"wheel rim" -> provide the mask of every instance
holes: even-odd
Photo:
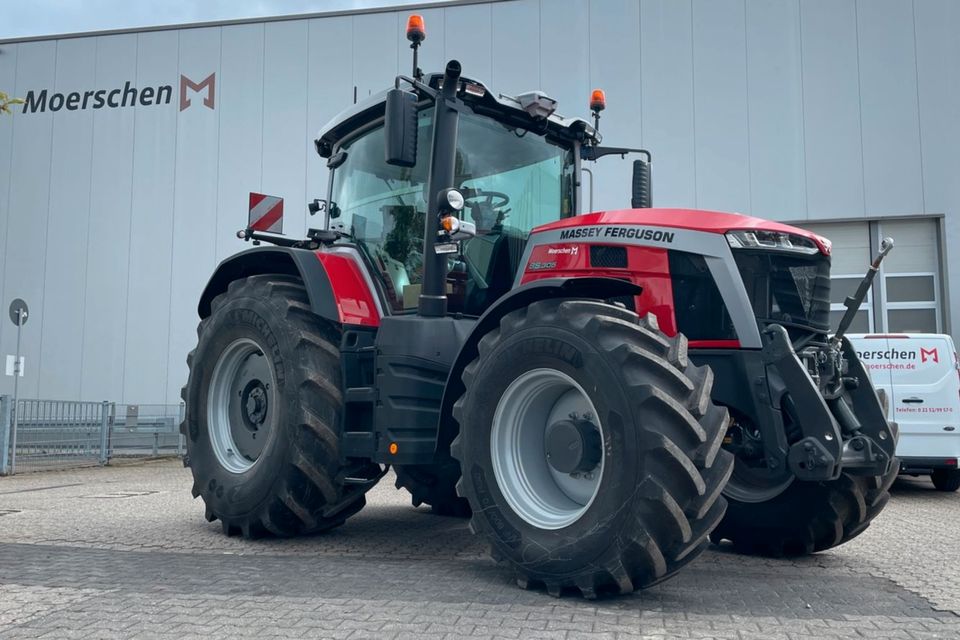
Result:
[[[231,343],[224,349],[214,369],[208,392],[207,415],[208,430],[213,450],[222,467],[232,473],[242,473],[252,468],[260,457],[274,421],[276,384],[273,367],[257,343],[247,338],[241,338]]]
[[[733,452],[735,456],[734,469],[723,493],[729,498],[746,503],[759,503],[769,501],[784,492],[793,482],[794,476],[788,469],[776,470],[770,468],[762,455],[748,460],[734,448]],[[730,429],[738,429],[742,443],[748,441],[759,451],[763,451],[763,441],[760,431],[748,424],[741,424],[738,419]]]
[[[541,529],[556,530],[573,524],[588,510],[598,492],[604,470],[603,431],[596,410],[584,389],[568,375],[553,369],[539,368],[524,373],[513,381],[504,392],[495,411],[491,433],[491,456],[495,478],[502,494],[516,514],[530,524]],[[588,434],[594,428],[599,442],[599,461],[585,460],[584,466],[595,463],[590,470],[578,470],[568,473],[554,467],[557,456],[552,461],[548,456],[548,427],[575,419]]]
[[[727,497],[745,503],[759,503],[771,500],[785,491],[793,483],[794,475],[788,471],[778,474],[766,468],[762,469],[747,466],[742,460],[736,458],[734,464],[734,470],[723,492]]]

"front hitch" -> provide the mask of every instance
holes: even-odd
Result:
[[[789,414],[801,436],[787,451],[787,463],[791,471],[798,479],[808,481],[826,481],[835,479],[843,472],[855,475],[886,475],[894,461],[895,439],[893,430],[886,420],[878,397],[861,362],[847,339],[842,337],[839,353],[828,346],[833,355],[842,355],[846,362],[845,370],[834,372],[839,379],[828,394],[814,381],[811,373],[795,352],[785,328],[773,323],[764,330],[765,345],[761,355],[766,366],[771,399],[783,401],[789,396]]]
[[[788,449],[787,462],[794,475],[803,480],[830,480],[839,477],[842,452],[841,429],[808,371],[797,355],[784,326],[773,324],[764,328],[765,345],[762,352],[762,358],[767,368],[767,377],[771,387],[771,398],[775,400],[788,396],[792,401],[790,418],[796,422],[802,434],[802,438]]]

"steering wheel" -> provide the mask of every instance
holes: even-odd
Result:
[[[494,209],[504,208],[510,201],[510,196],[506,193],[494,191],[486,191],[479,189],[468,189],[464,195],[465,206],[473,208],[479,206]]]

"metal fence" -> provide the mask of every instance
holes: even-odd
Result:
[[[10,396],[0,396],[0,475],[27,472],[109,464],[111,460],[183,454],[183,443],[179,428],[183,413],[183,405],[131,405],[111,403],[18,399],[15,412]]]

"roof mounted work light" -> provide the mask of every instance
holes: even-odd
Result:
[[[425,25],[423,17],[418,14],[413,14],[408,17],[406,32],[407,39],[416,45],[422,42],[426,37]]]
[[[598,112],[604,110],[606,106],[605,92],[601,89],[596,89],[592,91],[590,99],[589,107],[591,111]]]

